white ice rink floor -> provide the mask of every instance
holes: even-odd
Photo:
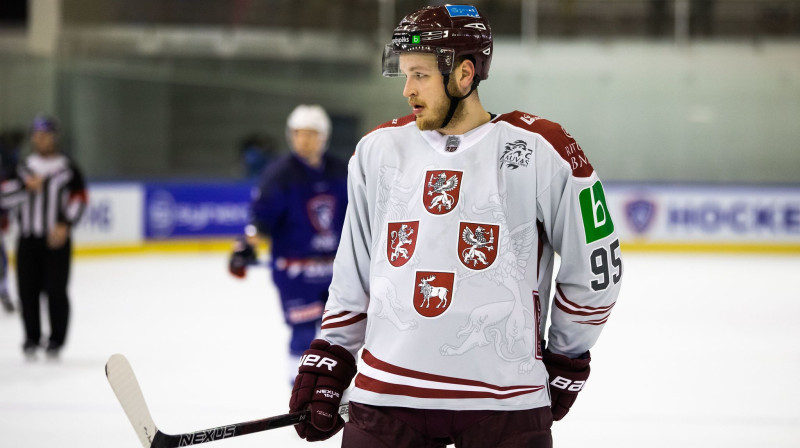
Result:
[[[288,333],[281,319],[277,298],[264,269],[252,270],[243,282],[227,275],[225,254],[215,253],[77,257],[71,282],[72,316],[68,345],[59,361],[26,362],[21,355],[22,329],[19,315],[0,314],[0,448],[135,448],[140,443],[105,379],[104,363],[112,353],[125,353],[135,370],[156,424],[166,433],[182,433],[284,413],[289,399],[285,361]],[[553,428],[555,447],[761,447],[800,447],[800,286],[800,256],[640,254],[626,253],[622,294],[593,354],[592,375],[571,413]],[[202,445],[225,447],[338,447],[341,437],[308,446],[288,427]]]

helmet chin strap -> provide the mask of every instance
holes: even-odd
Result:
[[[448,88],[450,76],[448,73],[443,79],[446,95],[450,101],[450,105],[447,113],[439,129],[445,128],[450,122],[461,100],[467,98],[477,87],[480,81],[480,79],[476,77],[474,78],[470,89],[468,93],[462,96],[454,96],[450,94]]]

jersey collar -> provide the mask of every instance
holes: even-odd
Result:
[[[420,131],[423,138],[436,152],[449,155],[454,155],[463,152],[473,146],[492,130],[496,123],[490,121],[473,129],[462,135],[444,135],[435,130],[431,131]],[[453,146],[453,138],[457,138],[459,141],[455,150],[450,152],[447,148],[448,146],[448,139],[450,139],[450,146]]]

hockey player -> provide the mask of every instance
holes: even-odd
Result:
[[[230,260],[230,272],[239,277],[245,276],[247,265],[255,262],[254,238],[257,234],[270,237],[272,277],[280,295],[285,321],[292,329],[289,349],[290,383],[294,380],[299,357],[318,333],[332,275],[332,263],[339,242],[347,201],[346,184],[347,168],[344,163],[326,153],[331,128],[330,119],[322,107],[317,105],[298,105],[288,117],[286,131],[291,152],[271,163],[264,172],[251,205],[252,224],[246,228],[246,236],[238,241],[236,249]]]
[[[290,402],[291,411],[310,409],[310,418],[295,427],[300,436],[310,441],[329,438],[344,426],[342,447],[439,447],[451,443],[461,447],[551,447],[551,421],[564,418],[589,375],[590,349],[596,341],[617,298],[622,271],[619,242],[605,202],[603,187],[581,147],[560,125],[529,113],[516,111],[496,116],[483,109],[476,87],[488,77],[493,48],[489,23],[473,6],[449,5],[423,8],[403,18],[383,54],[383,75],[406,77],[403,92],[414,114],[383,124],[361,139],[349,164],[349,205],[319,339],[313,341],[301,360]],[[346,425],[336,411],[342,395],[354,377],[354,387],[349,393],[349,421]],[[559,270],[553,269],[556,253],[562,258]],[[549,332],[544,328],[549,314],[552,321]]]

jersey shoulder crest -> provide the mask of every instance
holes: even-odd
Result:
[[[505,122],[513,126],[539,135],[549,143],[563,160],[570,164],[574,177],[590,177],[594,170],[584,153],[582,149],[571,135],[559,124],[532,114],[519,111],[514,111],[497,117],[494,122]]]

